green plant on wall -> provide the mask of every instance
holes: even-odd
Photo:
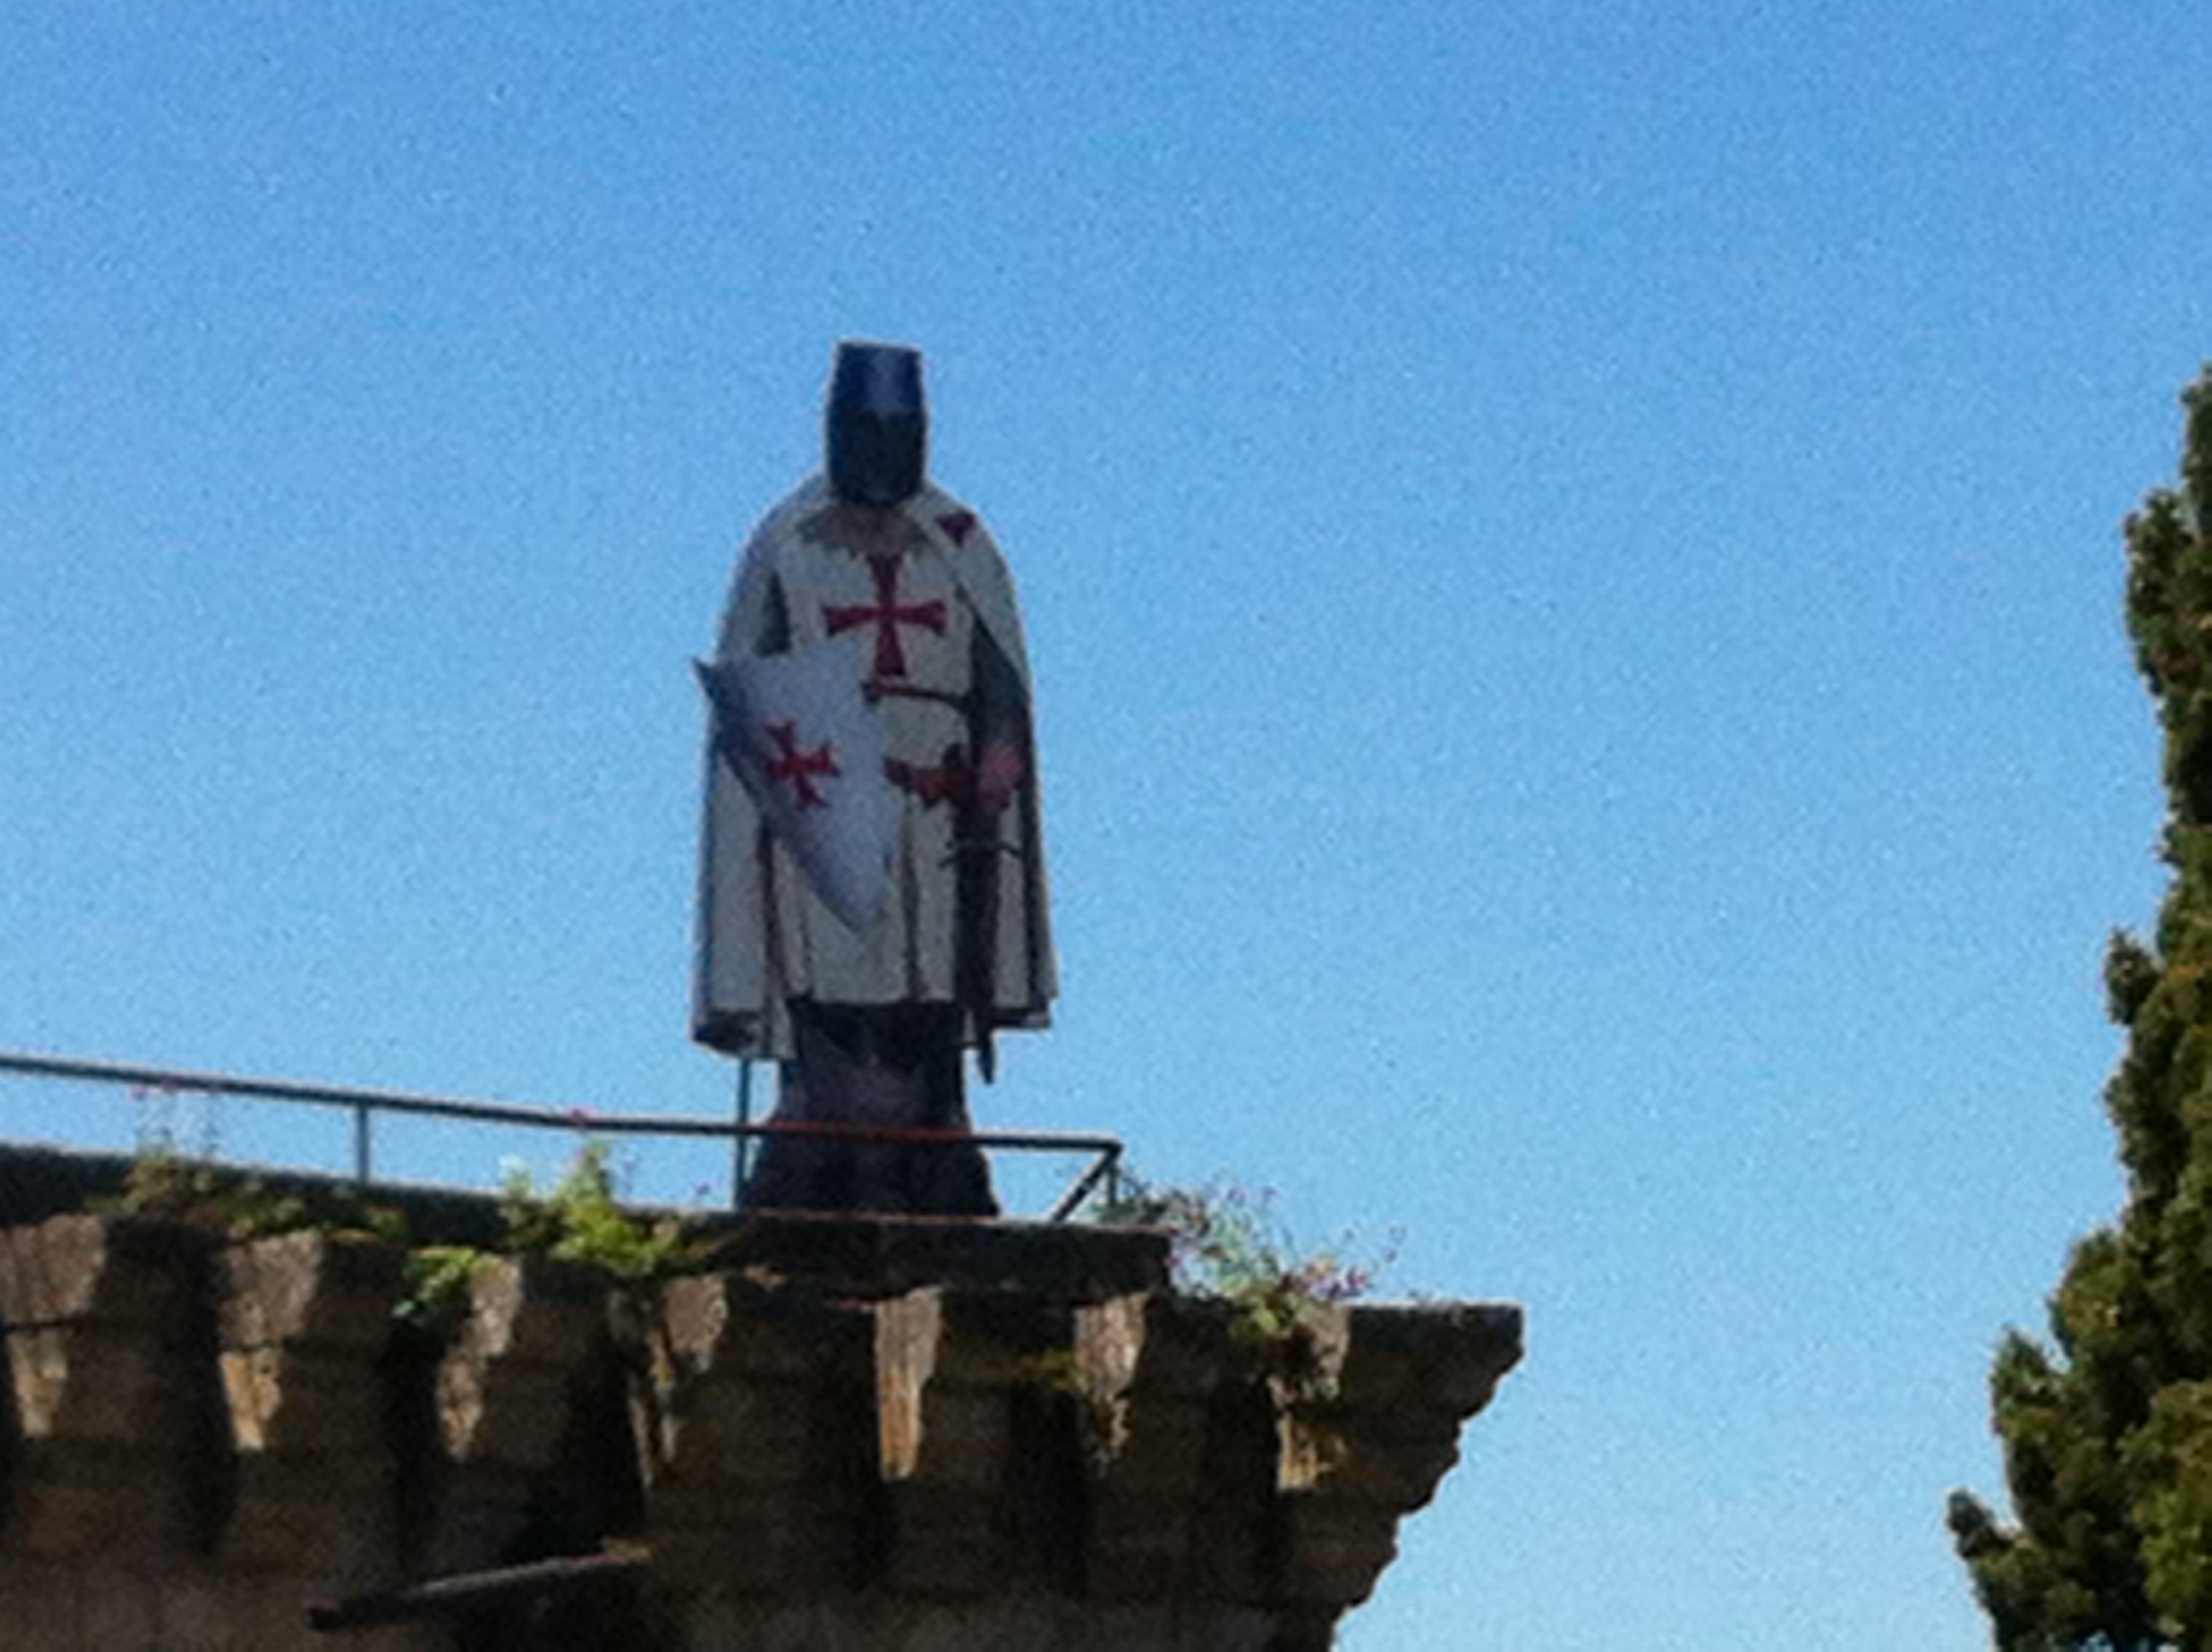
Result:
[[[1349,1236],[1337,1247],[1307,1251],[1291,1238],[1279,1217],[1273,1192],[1212,1183],[1191,1188],[1151,1183],[1127,1175],[1121,1194],[1093,1208],[1092,1218],[1109,1224],[1153,1226],[1168,1231],[1174,1280],[1179,1291],[1227,1305],[1232,1334],[1279,1389],[1286,1405],[1308,1406],[1334,1398],[1335,1371],[1329,1345],[1338,1318],[1332,1309],[1366,1295],[1395,1256],[1395,1248],[1370,1260],[1354,1260]]]
[[[558,1183],[549,1192],[540,1193],[526,1167],[509,1169],[499,1204],[507,1232],[507,1248],[595,1266],[622,1280],[647,1283],[682,1271],[695,1261],[696,1250],[680,1219],[666,1216],[647,1220],[626,1211],[618,1200],[609,1145],[595,1140],[584,1145]]]
[[[306,1230],[375,1239],[409,1249],[401,1295],[392,1316],[410,1330],[442,1339],[466,1311],[469,1285],[490,1253],[471,1245],[413,1245],[404,1212],[370,1202],[351,1188],[276,1190],[260,1179],[180,1150],[166,1129],[144,1132],[119,1192],[93,1202],[96,1211],[181,1223],[213,1230],[232,1242]],[[609,1145],[586,1142],[555,1187],[541,1193],[524,1168],[509,1170],[499,1203],[506,1232],[501,1251],[541,1254],[600,1268],[624,1284],[647,1286],[696,1264],[697,1248],[678,1218],[634,1215],[619,1203]]]
[[[406,1331],[443,1344],[468,1310],[471,1283],[488,1259],[488,1254],[474,1247],[458,1245],[430,1245],[410,1249],[403,1276],[402,1295],[393,1307],[392,1320]]]
[[[206,1158],[181,1152],[166,1135],[143,1139],[117,1194],[92,1201],[92,1209],[112,1214],[149,1217],[209,1229],[235,1242],[310,1229],[328,1233],[358,1235],[401,1245],[407,1243],[407,1224],[402,1212],[367,1201],[348,1188],[280,1191],[257,1176],[223,1168]]]

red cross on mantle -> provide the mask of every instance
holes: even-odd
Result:
[[[946,604],[940,598],[901,606],[896,600],[900,556],[896,553],[867,557],[876,591],[876,605],[829,605],[823,610],[828,631],[832,636],[861,625],[872,624],[876,628],[873,673],[878,678],[904,677],[908,671],[898,629],[900,624],[919,625],[942,637],[947,629]]]
[[[788,780],[792,782],[796,808],[825,807],[828,800],[814,783],[814,776],[838,776],[842,772],[835,761],[833,746],[827,742],[811,751],[802,751],[798,745],[795,720],[763,725],[766,732],[776,745],[777,754],[764,772],[770,781]]]

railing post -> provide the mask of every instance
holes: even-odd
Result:
[[[354,1144],[355,1178],[357,1185],[366,1188],[372,1180],[371,1108],[366,1102],[356,1102],[354,1110]]]
[[[731,1209],[735,1212],[742,1204],[744,1187],[749,1169],[750,1139],[745,1132],[751,1123],[750,1096],[754,1063],[750,1056],[739,1060],[736,1107],[738,1130],[732,1133]]]

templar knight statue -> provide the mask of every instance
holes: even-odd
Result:
[[[973,1048],[988,1079],[996,1030],[1045,1026],[1055,987],[1038,814],[1030,678],[1013,590],[996,545],[975,513],[925,479],[927,422],[919,353],[890,344],[840,344],[826,408],[827,468],[769,513],[742,552],[713,662],[699,668],[714,708],[702,866],[693,1036],[723,1053],[780,1063],[776,1123],[870,1125],[926,1133],[883,1142],[796,1132],[773,1136],[744,1189],[747,1206],[991,1215],[998,1209],[963,1100],[963,1051]]]

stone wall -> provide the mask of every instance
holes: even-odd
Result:
[[[1159,1236],[1008,1224],[789,1219],[733,1224],[714,1268],[643,1296],[589,1270],[530,1256],[490,1260],[474,1275],[459,1321],[436,1336],[395,1322],[406,1256],[375,1242],[307,1232],[231,1245],[196,1227],[66,1213],[0,1230],[0,1315],[9,1376],[0,1398],[0,1644],[27,1649],[593,1648],[902,1649],[1320,1649],[1390,1560],[1398,1520],[1426,1502],[1455,1457],[1458,1431],[1520,1355],[1519,1310],[1476,1304],[1336,1309],[1320,1342],[1322,1370],[1294,1405],[1221,1309],[1166,1291]],[[611,1543],[641,1563],[613,1580],[338,1637],[308,1631],[307,1604],[554,1556],[596,1553]]]

